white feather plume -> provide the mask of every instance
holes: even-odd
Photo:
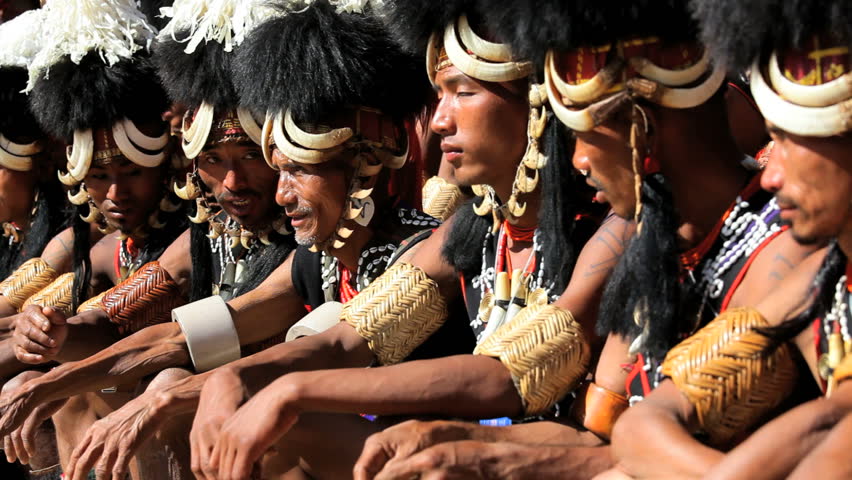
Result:
[[[275,8],[269,0],[175,0],[173,6],[161,8],[161,15],[172,20],[160,31],[159,38],[188,43],[184,53],[192,54],[202,42],[216,42],[222,44],[225,52],[231,52],[234,47],[242,43],[254,27],[268,19],[281,15],[281,11]],[[385,0],[330,0],[330,4],[336,7],[337,13],[346,12],[362,13],[369,3],[379,11]],[[296,8],[309,6],[315,0],[288,0],[285,4],[290,4]]]
[[[43,23],[44,12],[41,8],[24,12],[12,20],[0,25],[0,67],[26,67],[38,51],[41,45],[41,30]]]
[[[42,75],[48,76],[50,67],[68,54],[72,62],[79,63],[84,56],[91,51],[96,51],[107,65],[112,65],[123,59],[131,58],[134,53],[141,49],[148,48],[157,31],[147,21],[143,13],[138,10],[135,0],[60,0],[48,2],[43,8],[45,17],[43,24],[44,32],[50,32],[43,36],[43,46],[30,63],[27,91],[31,90],[36,80]]]
[[[171,39],[175,41],[188,43],[184,51],[189,54],[193,53],[202,42],[216,42],[222,44],[226,52],[230,52],[243,41],[252,29],[266,19],[276,15],[278,11],[272,7],[267,0],[175,0],[173,6],[161,8],[161,12],[164,17],[170,17],[171,21],[163,28],[159,35],[160,39]],[[178,39],[179,34],[184,37]]]

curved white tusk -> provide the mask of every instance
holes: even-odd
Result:
[[[435,79],[437,72],[438,59],[440,53],[437,44],[439,35],[436,31],[430,35],[427,46],[426,57],[426,66],[428,78],[433,85],[435,85]]]
[[[207,237],[213,240],[217,239],[224,233],[225,229],[224,225],[218,222],[209,222],[209,231]]]
[[[39,141],[35,141],[28,144],[19,144],[12,141],[0,133],[0,149],[5,151],[14,156],[21,157],[28,157],[42,152],[43,150]]]
[[[162,151],[156,154],[150,154],[142,152],[129,138],[123,122],[118,122],[112,126],[112,131],[115,142],[122,154],[134,163],[140,166],[150,168],[159,166],[165,158],[165,152]]]
[[[336,233],[339,237],[343,239],[347,239],[351,236],[354,231],[355,230],[351,229],[341,226],[336,230]]]
[[[11,170],[23,172],[32,170],[32,158],[28,156],[21,156],[11,153],[7,149],[0,146],[0,166]],[[5,140],[0,133],[0,141]]]
[[[508,62],[512,60],[512,54],[509,48],[506,44],[490,42],[480,37],[474,32],[470,26],[466,15],[462,14],[458,19],[458,33],[465,47],[479,57],[494,62]]]
[[[163,228],[166,224],[159,221],[159,212],[155,211],[148,217],[148,222],[149,226],[155,229],[159,229]]]
[[[193,223],[200,224],[207,222],[211,216],[209,209],[204,206],[202,198],[196,199],[196,213],[192,216],[188,217]]]
[[[825,137],[836,135],[848,131],[852,123],[852,99],[833,105],[825,107],[806,107],[793,104],[786,101],[776,94],[766,83],[758,63],[754,62],[751,71],[751,90],[756,102],[765,118],[786,132],[804,136]]]
[[[272,243],[269,239],[269,231],[258,234],[258,238],[262,244],[267,246],[272,244]]]
[[[187,158],[194,159],[202,150],[208,138],[211,129],[214,116],[214,110],[212,105],[203,101],[197,112],[194,120],[189,129],[183,129],[183,135],[182,147]],[[190,114],[188,111],[184,118],[184,124],[185,126],[186,116]]]
[[[540,114],[535,108],[531,108],[530,117],[528,121],[528,134],[531,138],[538,139],[543,135],[547,122],[546,107],[542,106]]]
[[[126,117],[119,121],[126,133],[126,136],[136,145],[146,150],[153,151],[157,151],[165,148],[169,140],[169,134],[168,130],[164,131],[159,137],[152,137],[145,134],[138,129],[132,120]]]
[[[445,28],[444,39],[444,45],[448,57],[459,70],[469,76],[486,82],[503,82],[515,80],[528,76],[532,70],[531,62],[514,62],[492,63],[473,58],[460,45],[456,34],[455,21]]]
[[[60,174],[60,180],[65,184],[71,186],[83,181],[90,167],[93,155],[94,147],[94,142],[91,128],[86,130],[75,130],[74,132],[72,144],[66,152],[69,170],[67,174]]]
[[[176,211],[181,207],[180,203],[176,204],[171,202],[167,196],[161,199],[159,206],[160,210],[168,213],[172,213]]]
[[[264,123],[261,136],[262,142],[260,143],[262,150],[263,156],[268,165],[274,170],[278,170],[273,161],[271,149],[272,132],[274,124],[272,115],[267,113]]]
[[[88,202],[90,196],[85,187],[85,185],[81,185],[77,193],[72,195],[70,189],[67,193],[67,197],[70,203],[74,205],[82,205]]]
[[[173,188],[174,192],[180,199],[189,201],[194,200],[198,198],[200,194],[199,188],[192,181],[191,173],[187,173],[185,183],[183,187],[178,186],[177,182],[173,183]]]
[[[238,235],[234,236],[230,236],[230,249],[235,249],[240,243],[240,239],[242,238]]]
[[[284,118],[284,129],[289,136],[297,144],[310,149],[323,150],[334,148],[344,143],[354,135],[353,129],[347,127],[343,128],[333,129],[326,133],[314,134],[305,131],[298,127],[292,118],[292,112],[288,109]]]
[[[678,70],[673,70],[660,67],[644,57],[633,57],[629,59],[629,63],[636,71],[641,76],[666,86],[682,86],[696,81],[707,71],[710,60],[710,56],[709,49],[705,48],[701,58],[694,64],[684,69]]]
[[[584,132],[592,130],[595,126],[595,122],[590,113],[589,108],[585,108],[580,110],[572,110],[564,106],[560,93],[554,91],[555,87],[552,81],[556,72],[552,73],[548,67],[544,68],[545,80],[545,85],[550,104],[555,116],[564,124],[569,128],[576,131]]]
[[[484,200],[478,206],[474,204],[473,208],[475,212],[478,216],[485,216],[489,214],[492,210],[492,206],[491,202]]]
[[[373,190],[373,188],[369,188],[367,189],[357,189],[350,194],[350,196],[357,199],[362,200],[370,196]]]
[[[517,218],[522,217],[525,213],[527,207],[526,203],[521,204],[514,200],[510,200],[507,206],[510,214]]]
[[[785,77],[781,71],[778,63],[777,54],[773,51],[770,57],[768,69],[770,82],[775,91],[783,98],[795,104],[807,107],[826,107],[843,101],[852,97],[852,72],[843,75],[829,82],[819,85],[801,85]]]
[[[658,103],[666,107],[680,109],[693,108],[704,103],[718,91],[725,79],[726,71],[722,65],[715,67],[711,75],[703,83],[691,88],[672,88],[660,85],[661,91],[659,98]]]
[[[406,139],[406,146],[402,154],[396,155],[384,149],[379,148],[374,151],[374,153],[381,162],[381,164],[391,169],[399,169],[403,167],[407,160],[409,152],[409,145]]]
[[[332,248],[337,249],[341,249],[345,244],[345,242],[339,239],[333,239],[332,244]]]
[[[96,223],[101,215],[99,209],[92,204],[89,204],[89,210],[88,214],[84,216],[80,214],[80,218],[86,222],[91,224]]]
[[[590,103],[604,95],[614,83],[618,74],[622,69],[624,64],[621,59],[616,59],[608,63],[592,78],[582,84],[572,85],[564,81],[558,73],[555,62],[555,55],[552,50],[547,53],[545,61],[545,70],[550,72],[552,82],[554,86],[564,99],[574,104]]]
[[[247,249],[251,248],[251,243],[254,236],[253,232],[246,231],[242,231],[240,235],[239,240],[242,246]]]
[[[539,172],[537,169],[533,169],[534,175],[533,177],[528,177],[525,172],[526,167],[517,169],[515,183],[520,191],[524,193],[528,193],[533,191],[536,187],[539,181]]]
[[[356,208],[350,201],[350,205],[344,215],[345,220],[352,220],[356,218],[362,213],[363,207]]]
[[[261,145],[262,141],[262,131],[261,127],[248,110],[242,108],[238,108],[236,113],[241,124],[246,133],[252,141],[258,145]]]
[[[273,124],[272,133],[276,146],[286,157],[299,163],[314,164],[318,164],[327,161],[330,157],[329,153],[336,153],[336,149],[323,151],[303,149],[290,142],[282,128],[282,114],[280,113],[275,116]]]
[[[292,233],[287,224],[287,217],[282,216],[277,219],[272,224],[273,228],[278,234],[283,235],[287,235]]]

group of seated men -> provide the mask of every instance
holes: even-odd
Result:
[[[0,1],[0,287],[0,428],[6,460],[20,465],[18,476],[34,479],[403,479],[848,478],[852,473],[847,447],[852,439],[852,332],[852,201],[852,12],[843,0],[634,0],[622,2],[435,0],[49,0],[30,9]]]

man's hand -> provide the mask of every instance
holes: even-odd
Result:
[[[141,445],[153,435],[162,423],[168,420],[168,413],[159,407],[162,403],[155,392],[141,395],[132,400],[119,409],[94,423],[87,431],[83,439],[75,449],[69,461],[67,473],[69,480],[85,480],[94,466],[98,479],[124,480],[127,475],[129,462]]]
[[[423,480],[481,479],[482,480],[542,478],[546,472],[538,471],[535,452],[536,447],[505,443],[487,443],[475,441],[443,442],[408,457],[401,457],[388,462],[382,470],[374,478],[378,480],[407,479],[416,478]]]
[[[286,388],[281,388],[283,377],[253,397],[234,414],[221,425],[221,430],[210,458],[210,467],[218,470],[218,480],[235,480],[249,478],[256,462],[284,435],[288,432],[297,421],[300,411],[294,407],[295,400]]]
[[[15,317],[15,325],[13,337],[14,341],[14,351],[17,359],[23,363],[34,364],[41,364],[52,360],[62,348],[68,335],[68,327],[66,321],[66,317],[62,312],[51,307],[40,307],[31,305]]]
[[[244,389],[238,374],[229,368],[220,368],[207,379],[202,390],[198,408],[193,423],[190,435],[191,449],[191,469],[198,479],[204,480],[217,478],[218,471],[211,466],[211,455],[223,425],[238,409],[245,399]]]
[[[471,439],[471,430],[473,426],[469,423],[446,421],[436,421],[426,422],[414,420],[410,420],[388,428],[381,432],[373,435],[368,438],[360,456],[354,467],[353,475],[355,480],[369,480],[374,478],[385,466],[388,462],[409,457],[424,449],[440,443]]]
[[[3,448],[8,462],[12,463],[19,459],[24,464],[28,463],[29,457],[20,436],[10,435],[3,436]],[[43,373],[35,371],[26,371],[12,378],[4,384],[0,390],[0,398],[5,399],[11,397],[13,392],[19,387],[30,380],[43,375]]]

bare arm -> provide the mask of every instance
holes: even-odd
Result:
[[[684,478],[701,476],[723,458],[722,453],[704,446],[689,433],[696,430],[697,418],[695,408],[670,380],[666,380],[642,402],[625,413],[616,425],[613,435],[613,447],[619,466],[629,474],[640,477],[663,477]],[[800,300],[805,298],[814,275],[822,260],[821,253],[810,256],[795,269],[779,287],[756,307],[770,324],[777,324],[803,310]],[[666,458],[666,462],[649,461],[649,459]],[[787,437],[792,444],[798,440],[794,437]],[[772,445],[778,445],[779,438],[775,437]]]
[[[137,381],[143,377],[171,367],[191,366],[191,362],[183,333],[177,323],[170,322],[149,327],[114,343],[108,340],[100,343],[110,343],[107,347],[88,357],[59,366],[27,387],[40,401],[49,401],[103,388]],[[241,336],[241,343],[245,344],[267,338],[285,329],[299,318],[299,309],[290,308],[295,301],[297,307],[301,301],[295,293],[290,282],[289,261],[277,269],[267,280],[256,289],[232,300],[230,304],[238,332],[254,331]],[[93,310],[68,320],[83,323],[87,318],[91,324],[96,317],[101,322],[109,322],[102,310]],[[62,360],[79,355],[80,351],[73,351],[75,342],[66,342],[57,359]],[[79,330],[68,335],[76,339],[92,338]],[[294,313],[294,315],[281,315],[281,311]]]

